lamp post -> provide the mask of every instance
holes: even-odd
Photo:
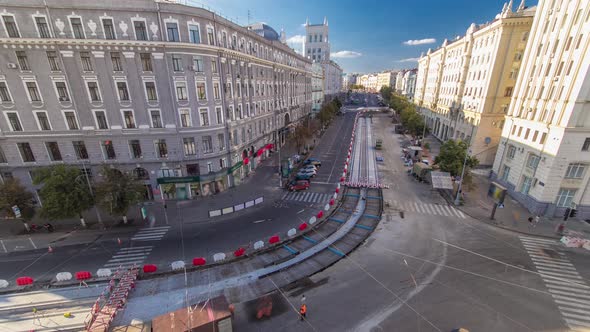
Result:
[[[93,189],[88,176],[88,171],[85,164],[85,160],[82,160],[81,162],[84,172],[84,176],[92,198],[95,200],[95,197]],[[101,226],[101,228],[104,228],[104,224],[102,218],[98,209],[97,205],[95,203],[95,211],[97,219],[97,220]],[[83,223],[83,226],[86,227],[86,223]],[[72,157],[68,153],[67,157]],[[76,181],[80,176],[79,176],[74,180]]]

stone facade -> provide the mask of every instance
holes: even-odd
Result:
[[[16,177],[34,191],[30,175],[39,167],[63,163],[78,165],[92,175],[104,164],[133,172],[146,183],[146,198],[188,198],[220,191],[239,183],[241,178],[259,162],[287,131],[290,124],[306,117],[311,112],[312,92],[312,63],[279,41],[266,39],[207,10],[171,3],[148,0],[96,3],[62,0],[4,0],[0,6],[0,110],[0,173],[2,178]]]

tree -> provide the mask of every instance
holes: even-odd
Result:
[[[81,212],[93,207],[93,199],[88,186],[80,169],[71,166],[59,165],[41,169],[36,174],[33,183],[37,185],[41,184],[43,185],[39,192],[43,204],[40,210],[40,215],[45,218],[52,220],[63,219],[75,217],[79,217],[82,226],[87,227]]]
[[[101,171],[102,179],[96,186],[96,196],[97,204],[105,210],[109,211],[112,216],[121,216],[125,225],[127,222],[127,218],[126,214],[131,206],[142,201],[145,189],[141,183],[131,174],[121,172],[117,169],[104,166]]]
[[[441,146],[439,154],[436,157],[434,163],[439,166],[442,171],[448,172],[453,176],[460,176],[462,171],[464,161],[467,153],[468,143],[462,141],[448,140]],[[471,181],[469,169],[478,165],[479,161],[474,156],[468,156],[467,159],[463,182],[464,185],[468,185]]]
[[[0,213],[8,216],[15,217],[12,207],[17,205],[21,212],[21,217],[26,231],[29,231],[28,221],[29,221],[35,216],[34,198],[33,194],[25,189],[18,179],[6,179],[3,184],[0,184]]]
[[[340,109],[342,107],[342,103],[338,97],[336,97],[331,101],[335,107],[336,111]]]
[[[298,152],[300,152],[302,148],[305,144],[308,138],[310,138],[312,133],[307,123],[304,123],[296,128],[294,132],[294,138]]]
[[[385,101],[389,101],[391,97],[392,91],[393,91],[391,87],[387,86],[382,86],[380,90],[380,93],[382,97]]]

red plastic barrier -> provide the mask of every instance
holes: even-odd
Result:
[[[347,169],[344,169],[343,172],[346,173],[347,171]]]
[[[77,280],[86,280],[91,278],[92,276],[90,272],[88,271],[79,271],[75,273],[75,276]]]
[[[18,286],[30,285],[31,284],[34,282],[33,278],[25,276],[15,279]]]
[[[344,176],[343,178],[342,176],[340,179],[340,182],[344,182],[345,180]]]
[[[271,244],[277,243],[281,240],[280,239],[278,235],[273,235],[275,236],[270,237],[268,242]]]
[[[339,188],[336,188],[335,191],[335,193],[339,193]]]
[[[245,253],[245,249],[244,248],[240,248],[235,251],[234,250],[234,255],[235,257],[239,257],[243,255]]]
[[[206,264],[206,262],[205,258],[201,257],[198,257],[193,259],[193,265],[196,266],[201,266]]]
[[[325,212],[322,211],[318,212],[317,217],[318,218],[322,218],[322,217],[324,213]]]
[[[149,273],[156,272],[157,270],[157,266],[154,264],[145,264],[143,267],[143,272],[145,273]]]
[[[298,229],[301,231],[305,230],[308,226],[307,223],[303,223],[299,225]]]
[[[330,205],[334,205],[335,202],[334,199],[331,199],[329,202]]]

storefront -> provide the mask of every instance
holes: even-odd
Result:
[[[227,174],[230,175],[233,180],[233,186],[237,186],[241,184],[242,177],[243,172],[242,168],[243,162],[239,161],[230,168],[228,169]]]
[[[158,178],[157,182],[159,186],[160,198],[163,200],[169,200],[173,199],[180,200],[184,200],[192,198],[196,193],[198,196],[198,191],[194,190],[195,185],[198,185],[200,180],[198,176],[190,176],[186,177],[168,177]]]

